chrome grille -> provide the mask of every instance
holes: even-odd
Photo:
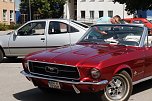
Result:
[[[69,66],[57,64],[53,64],[45,63],[29,61],[29,69],[32,74],[40,75],[42,76],[57,77],[64,78],[75,79],[79,79],[80,75],[79,77],[79,73],[76,67]]]

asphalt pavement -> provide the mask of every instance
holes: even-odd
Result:
[[[18,59],[12,60],[5,59],[1,64],[0,62],[0,101],[99,101],[94,94],[77,94],[69,92],[62,92],[54,91],[49,94],[45,94],[42,92],[37,88],[23,76],[23,75],[19,72],[23,70],[21,62],[22,59]],[[152,95],[151,97],[152,91],[152,80],[149,80],[142,83],[138,84],[134,86],[133,93],[129,100],[130,101],[152,101]]]
[[[5,31],[0,31],[0,37],[2,35],[6,35],[8,33],[14,31],[12,30],[9,30]]]

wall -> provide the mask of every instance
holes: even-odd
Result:
[[[10,0],[6,0],[4,3],[3,0],[0,0],[0,23],[3,23],[10,24],[10,10],[13,10],[14,14],[13,18],[16,18],[15,17],[15,11],[14,13],[15,9],[15,5],[14,2],[10,2]],[[3,9],[6,9],[7,11],[7,16],[6,21],[3,21]],[[13,20],[14,23],[14,19]]]
[[[98,12],[102,10],[103,12],[104,10],[104,14],[102,15],[107,16],[108,16],[108,11],[111,10],[113,11],[113,15],[120,15],[122,18],[133,17],[133,15],[128,15],[126,11],[124,11],[125,6],[117,3],[114,4],[111,0],[104,0],[104,2],[103,2],[100,0],[77,0],[77,20],[85,22],[89,22],[92,23],[96,21],[99,17],[99,13]],[[74,10],[73,10],[74,8],[72,3],[70,3],[68,4],[70,5],[72,4],[72,8],[71,6],[65,7],[69,9],[65,11],[68,11],[69,10],[68,16],[74,15],[73,14]],[[86,15],[85,19],[82,19],[81,16],[81,11],[83,10],[87,13],[84,15]],[[94,19],[90,19],[90,11],[94,11]],[[72,17],[66,17],[69,18],[75,19]],[[75,0],[69,0],[72,2]],[[73,12],[70,12],[71,11]]]

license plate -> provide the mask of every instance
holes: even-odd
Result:
[[[52,81],[48,81],[48,85],[50,88],[61,89],[59,82]]]

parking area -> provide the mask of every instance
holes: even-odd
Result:
[[[0,37],[2,35],[6,35],[8,33],[13,31],[14,30],[10,30],[6,31],[0,31]]]
[[[27,80],[26,79],[23,75],[19,74],[22,69],[21,59],[11,60],[6,59],[2,62],[4,63],[0,63],[0,100],[3,101],[50,101],[51,98],[51,101],[90,101],[99,101],[94,94],[80,94],[78,95],[74,93],[68,92],[58,92],[56,91],[49,94],[45,94],[40,91],[40,90],[33,86],[33,84]],[[134,86],[133,94],[129,100],[130,101],[152,101],[152,95],[151,97],[152,91],[152,80],[149,80]]]

